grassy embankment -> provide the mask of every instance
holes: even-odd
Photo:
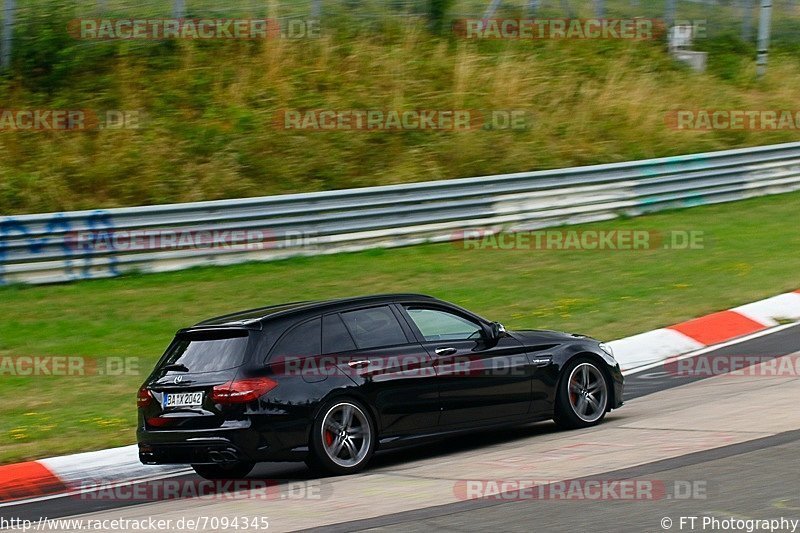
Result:
[[[0,80],[0,98],[7,109],[39,108],[142,111],[141,126],[138,130],[81,132],[4,132],[0,137],[0,214],[38,212],[248,196],[459,177],[646,158],[800,139],[798,131],[676,131],[665,125],[665,114],[676,109],[794,109],[800,98],[800,60],[791,48],[773,50],[766,80],[755,81],[754,47],[722,34],[697,44],[710,52],[708,73],[697,74],[669,59],[662,41],[466,41],[449,35],[433,36],[423,23],[379,22],[369,28],[330,16],[319,39],[209,42],[78,42],[66,34],[66,21],[86,13],[65,10],[27,22],[12,72]],[[286,131],[274,127],[275,113],[282,109],[480,109],[523,109],[532,115],[531,127],[523,131],[416,132]],[[591,14],[591,4],[586,3],[580,14]]]

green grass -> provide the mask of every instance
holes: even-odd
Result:
[[[0,355],[68,355],[92,357],[140,357],[142,373],[146,373],[178,329],[212,315],[286,301],[394,291],[422,292],[448,299],[513,328],[526,327],[564,329],[611,340],[800,287],[800,235],[797,231],[800,192],[583,226],[598,229],[692,230],[705,232],[706,248],[698,250],[602,251],[533,251],[463,250],[450,243],[250,264],[39,287],[14,286],[0,289]],[[135,394],[144,375],[123,377],[0,377],[0,463],[133,443],[134,439]]]

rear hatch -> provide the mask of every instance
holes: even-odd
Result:
[[[148,430],[207,429],[222,426],[231,415],[215,400],[228,384],[233,383],[245,362],[251,335],[249,330],[242,328],[216,328],[212,329],[180,331],[174,339],[140,393],[140,404]]]

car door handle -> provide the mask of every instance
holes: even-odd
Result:
[[[439,348],[435,349],[435,353],[439,356],[444,356],[451,355],[457,353],[457,349],[452,347],[441,347],[443,348]]]
[[[352,361],[347,364],[352,368],[362,368],[366,367],[370,364],[370,360],[355,360],[357,361]]]

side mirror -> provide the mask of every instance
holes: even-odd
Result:
[[[498,322],[491,322],[491,334],[493,339],[498,339],[506,336],[506,329],[504,325]]]

